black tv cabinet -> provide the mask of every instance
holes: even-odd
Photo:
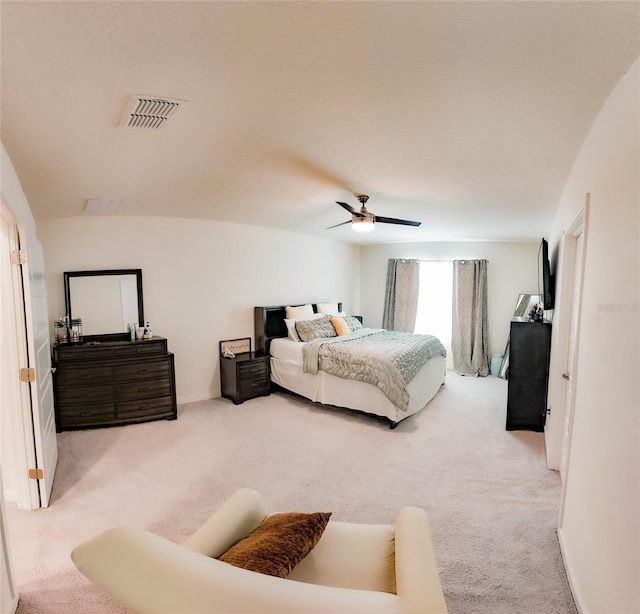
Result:
[[[540,432],[544,430],[547,410],[547,394],[551,336],[551,324],[544,322],[512,321],[510,331],[507,414],[506,430],[531,430]]]

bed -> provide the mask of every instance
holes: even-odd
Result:
[[[401,421],[423,409],[436,395],[444,383],[446,359],[443,352],[428,359],[424,365],[416,366],[416,372],[406,386],[404,398],[400,401],[393,395],[389,396],[373,383],[337,376],[320,369],[316,372],[305,372],[303,365],[311,347],[317,341],[292,341],[286,321],[287,306],[256,306],[254,310],[254,316],[256,351],[270,355],[271,380],[276,386],[322,404],[355,410],[387,419],[392,429]],[[375,339],[380,329],[362,329],[345,338],[361,336]],[[318,311],[319,305],[313,303],[312,308],[316,318],[320,318]],[[320,345],[330,345],[323,342],[341,341],[332,339],[322,339]],[[336,303],[338,312],[342,313],[342,304]],[[410,337],[422,337],[417,334]]]

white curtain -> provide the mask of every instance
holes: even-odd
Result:
[[[389,330],[393,330],[414,333],[416,319],[419,291],[419,260],[407,260],[389,259],[388,265],[382,328]]]
[[[456,260],[454,264],[453,285],[452,340],[452,349],[454,369],[462,375],[487,376],[489,372],[489,350],[487,306],[487,260]]]

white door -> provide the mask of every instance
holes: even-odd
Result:
[[[34,245],[30,245],[26,264],[22,265],[26,313],[31,315],[27,320],[27,335],[30,366],[35,367],[35,381],[31,383],[33,424],[37,467],[42,470],[38,481],[40,492],[40,503],[42,507],[48,507],[58,458],[51,363],[51,353],[42,245],[37,241]]]
[[[28,359],[21,269],[12,263],[11,254],[17,252],[19,245],[15,221],[8,211],[2,206],[1,224],[0,273],[2,281],[2,296],[0,326],[0,386],[2,410],[0,414],[0,458],[4,472],[5,488],[11,499],[16,501],[19,509],[35,509],[41,506],[37,481],[28,479],[28,469],[36,467],[30,396],[30,385],[20,381],[20,369],[28,366]]]
[[[2,400],[3,404],[2,425],[3,444],[7,442],[5,435],[14,434],[9,446],[3,446],[2,456],[11,455],[13,489],[20,509],[33,509],[48,506],[58,457],[55,424],[52,383],[49,332],[42,248],[36,240],[30,246],[31,254],[26,254],[24,242],[20,244],[19,231],[9,211],[2,205],[2,248],[0,253],[2,276]]]
[[[573,287],[571,298],[571,306],[570,327],[567,360],[567,368],[563,375],[566,385],[565,391],[564,414],[562,433],[560,468],[560,473],[563,483],[566,479],[566,475],[570,450],[571,433],[574,411],[574,378],[577,354],[578,329],[582,271],[583,233],[582,232],[572,241],[574,250]]]

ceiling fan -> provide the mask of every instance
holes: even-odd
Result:
[[[352,214],[352,219],[330,227],[328,229],[351,223],[353,230],[361,232],[373,231],[376,222],[403,225],[412,226],[417,227],[421,225],[421,222],[400,219],[381,216],[376,215],[367,211],[366,204],[369,198],[367,195],[356,195],[356,197],[361,204],[361,207],[359,211],[355,209],[345,202],[335,202]]]

